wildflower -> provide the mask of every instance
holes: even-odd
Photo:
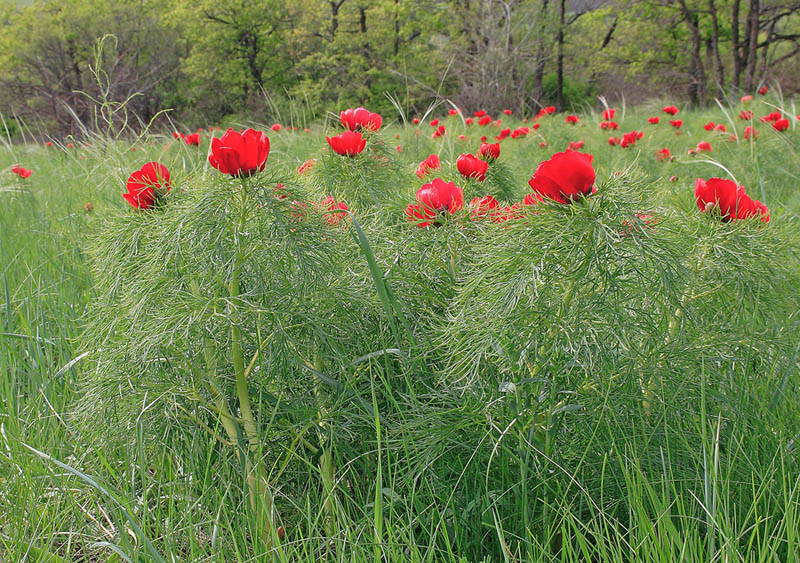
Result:
[[[123,193],[122,197],[136,209],[151,209],[164,193],[170,191],[170,173],[165,166],[157,162],[148,162],[139,169],[131,174],[126,183],[127,193]]]
[[[258,171],[263,171],[269,152],[270,145],[268,137],[262,132],[251,129],[244,130],[240,133],[229,128],[222,137],[212,139],[211,146],[211,152],[208,158],[210,164],[221,172],[236,177],[247,177]]]
[[[702,141],[697,143],[696,152],[712,152],[712,148],[710,142],[706,141]]]
[[[653,116],[648,118],[648,122],[651,124],[658,124],[660,120],[660,118],[656,116]]]
[[[739,117],[740,119],[745,120],[750,120],[754,117],[754,113],[748,110],[744,110],[740,112]]]
[[[775,121],[772,125],[772,127],[776,130],[780,132],[785,131],[789,126],[790,125],[788,119],[784,118]]]
[[[550,159],[539,164],[529,183],[533,191],[545,197],[561,203],[567,204],[583,195],[588,195],[592,190],[596,176],[592,165],[593,155],[568,150],[564,152],[554,154]]]
[[[578,124],[580,120],[578,116],[574,115],[567,115],[565,119],[565,123],[570,124]]]
[[[766,95],[769,90],[769,88],[767,85],[763,85],[758,91],[759,94],[763,96],[764,95]]]
[[[657,158],[660,162],[668,161],[666,160],[671,160],[671,153],[669,149],[667,148],[663,148],[655,152],[657,153],[656,154]]]
[[[469,117],[465,119],[465,124],[468,125],[472,125],[474,122],[473,118]]]
[[[355,132],[350,130],[333,137],[326,137],[327,142],[336,153],[343,156],[353,156],[362,152],[366,145],[366,141],[360,132]]]
[[[511,132],[510,128],[506,128],[506,129],[501,130],[500,135],[496,136],[494,140],[501,141],[507,137],[511,134]]]
[[[436,127],[439,125],[439,121],[438,119],[434,119],[430,122],[430,126],[432,127]]]
[[[500,144],[498,143],[493,144],[487,143],[482,143],[479,151],[480,157],[489,162],[493,162],[500,157]]]
[[[502,112],[506,115],[512,115],[512,110],[508,109],[506,109]]]
[[[715,125],[713,122],[714,121],[711,121],[707,123],[702,127],[707,131],[711,131],[714,129]]]
[[[373,113],[362,107],[344,110],[340,114],[340,118],[342,125],[351,131],[355,131],[361,129],[367,129],[373,131],[378,131],[382,124],[382,117],[377,113]]]
[[[670,120],[670,126],[671,124],[674,128],[678,128],[679,129],[682,125],[683,124],[682,120]]]
[[[492,195],[488,195],[482,198],[475,197],[469,204],[470,214],[471,218],[473,221],[481,219],[485,217],[491,212],[499,207],[498,201]]]
[[[746,95],[741,97],[741,102],[743,103],[747,103],[753,100],[753,96],[751,95]]]
[[[441,165],[439,157],[435,154],[431,154],[431,155],[422,161],[417,168],[416,175],[420,178],[424,177],[430,170],[435,169],[439,169]]]
[[[328,196],[319,203],[319,207],[324,211],[328,211],[327,213],[323,212],[323,218],[328,225],[336,225],[347,215],[338,211],[348,211],[348,206],[343,202],[337,202],[333,196]]]
[[[662,108],[662,111],[672,116],[675,116],[680,111],[676,106],[672,105],[670,106],[666,106]]]
[[[183,137],[184,142],[188,145],[193,146],[200,146],[200,133],[195,133],[193,134],[187,135]]]
[[[578,140],[580,141],[569,142],[568,145],[568,150],[578,150],[582,149],[584,145],[584,141],[582,140]]]
[[[486,173],[488,169],[488,162],[480,159],[471,154],[461,154],[457,160],[457,170],[466,178],[474,178],[481,182],[485,180]]]
[[[768,208],[762,203],[749,197],[745,192],[745,188],[730,180],[715,178],[707,180],[696,178],[695,183],[695,195],[698,207],[701,211],[706,212],[715,207],[719,209],[723,221],[738,220],[760,215],[763,222],[769,222],[770,217]]]
[[[314,159],[309,159],[299,166],[297,170],[298,174],[302,175],[306,172],[313,166],[317,163]]]
[[[487,115],[484,115],[484,116],[480,118],[479,123],[478,121],[479,126],[485,126],[489,124],[492,120],[491,116]]]
[[[603,119],[607,121],[611,121],[614,119],[616,110],[612,108],[608,108],[603,111]]]
[[[271,126],[271,130],[277,132],[282,130],[282,125],[277,123],[276,123]]]
[[[608,144],[611,146],[619,145],[621,140],[617,137],[609,137],[608,140]]]
[[[747,141],[748,140],[752,138],[754,139],[758,137],[758,133],[756,129],[751,126],[746,126],[744,130],[744,137]]]
[[[446,129],[444,125],[440,125],[432,135],[432,138],[435,139],[439,137],[444,135],[446,131]]]
[[[32,175],[33,171],[22,167],[19,165],[15,165],[11,167],[11,172],[24,179],[29,177]]]
[[[480,110],[473,113],[474,117],[480,118],[486,116],[486,111],[482,110]]]

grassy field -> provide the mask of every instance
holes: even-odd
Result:
[[[457,156],[477,152],[481,138],[534,123],[503,114],[502,125],[468,125],[442,107],[419,123],[385,124],[360,155],[347,159],[331,152],[324,138],[342,131],[337,118],[306,131],[266,130],[271,147],[265,170],[243,181],[227,177],[208,165],[209,137],[204,133],[199,148],[160,134],[3,143],[0,154],[0,561],[730,561],[787,562],[800,560],[800,127],[792,101],[769,97],[667,116],[659,103],[617,110],[618,131],[602,130],[600,112],[584,112],[573,126],[560,114],[539,117],[540,128],[504,141],[484,183],[458,175]],[[467,202],[491,193],[504,205],[522,201],[537,165],[578,140],[594,159],[597,193],[568,205],[543,202],[505,221],[471,220]],[[694,178],[733,178],[770,209],[770,220],[721,221],[716,212],[700,213],[694,197]],[[464,189],[465,208],[434,227],[416,228],[404,214],[420,186],[435,177],[453,181]],[[153,159],[170,168],[172,189],[160,208],[136,212],[121,197],[128,175]],[[352,216],[322,214],[314,204],[329,196],[346,203]],[[782,109],[791,125],[782,133],[757,118]],[[611,146],[606,139],[636,130],[645,133],[630,147]],[[413,172],[433,152],[442,164],[421,180]],[[447,126],[447,134],[432,140],[434,116]],[[15,163],[34,171],[24,180],[10,171]],[[655,152],[668,147],[675,158],[660,161]],[[757,128],[758,138],[743,139],[748,124]],[[309,158],[316,161],[302,176],[296,169]],[[708,121],[725,125],[726,132],[704,129]],[[703,140],[712,151],[687,154]],[[743,109],[755,112],[752,121],[738,118]]]

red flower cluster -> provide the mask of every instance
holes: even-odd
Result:
[[[776,130],[780,132],[784,131],[788,129],[790,124],[787,118],[781,118],[772,123],[772,127]]]
[[[656,154],[657,158],[660,162],[668,161],[672,159],[671,153],[669,149],[667,148],[663,148],[655,152],[657,153]]]
[[[616,110],[612,108],[607,108],[609,109],[604,110],[602,116],[603,114],[603,119],[607,121],[611,121],[614,119]]]
[[[756,129],[751,126],[746,126],[744,130],[744,136],[745,140],[748,140],[752,138],[754,139],[758,137],[758,133]]]
[[[474,178],[481,182],[485,180],[487,169],[488,171],[488,162],[480,159],[470,154],[461,154],[457,160],[457,170],[466,178]]]
[[[534,192],[542,196],[564,204],[570,203],[576,199],[592,193],[596,175],[592,165],[593,155],[568,150],[564,152],[554,154],[550,159],[539,164],[529,183]]]
[[[682,120],[670,120],[670,125],[671,125],[675,128],[681,128],[683,123]]]
[[[441,166],[440,158],[436,154],[432,154],[422,161],[419,165],[416,171],[416,175],[420,178],[423,178],[430,170],[435,169],[439,169]]]
[[[440,125],[432,135],[432,138],[435,139],[444,135],[446,131],[446,127],[444,125]]]
[[[583,140],[579,140],[577,141],[570,141],[568,144],[568,150],[579,150],[583,148],[584,144],[585,144]]]
[[[660,118],[656,116],[653,116],[648,118],[648,122],[651,124],[658,124],[660,120]]]
[[[183,139],[186,144],[192,146],[200,146],[200,133],[195,133],[193,134],[183,136]]]
[[[702,142],[698,142],[696,149],[697,152],[712,152],[712,148],[710,143],[706,141],[700,141]]]
[[[366,145],[366,141],[360,132],[356,132],[349,130],[333,137],[326,137],[327,142],[336,153],[343,156],[353,156],[361,153],[364,149]]]
[[[745,120],[751,120],[754,116],[754,112],[749,110],[744,110],[740,112],[739,117],[740,119]]]
[[[126,183],[127,192],[121,196],[135,208],[144,210],[153,208],[158,199],[170,190],[170,173],[165,166],[157,162],[148,162],[139,169],[131,174]]]
[[[487,115],[483,115],[485,116],[481,117],[478,123],[479,126],[485,126],[489,124],[492,120],[491,116]]]
[[[481,157],[488,162],[493,162],[500,157],[500,143],[493,144],[487,143],[482,143],[480,147],[479,153]]]
[[[769,122],[776,122],[782,118],[782,114],[780,111],[776,111],[760,118],[760,122],[764,123]]]
[[[241,178],[250,176],[256,172],[263,171],[268,157],[270,146],[269,140],[265,133],[251,129],[246,129],[240,133],[229,128],[221,138],[213,138],[211,144],[211,153],[208,158],[210,164],[222,173]]]
[[[340,114],[340,119],[343,126],[351,131],[355,131],[364,129],[374,131],[378,131],[382,124],[382,117],[377,113],[373,113],[362,107],[343,110]]]
[[[695,195],[698,207],[701,211],[705,212],[717,207],[723,220],[727,221],[744,219],[759,215],[763,222],[769,222],[770,217],[768,208],[762,203],[749,197],[745,192],[745,188],[732,181],[718,178],[711,178],[707,181],[697,177],[695,181]]]
[[[534,117],[534,119],[537,119],[542,116],[554,114],[556,110],[555,106],[549,106],[542,108]]]
[[[31,176],[33,171],[20,166],[21,165],[13,165],[11,168],[11,172],[22,178],[27,178]]]
[[[766,95],[769,90],[768,86],[767,85],[763,85],[758,91],[759,94],[763,96],[764,95]]]
[[[437,214],[447,212],[452,214],[463,208],[463,190],[452,182],[446,182],[440,178],[436,178],[430,183],[424,185],[416,191],[417,204],[409,204],[406,210],[407,217],[419,227],[425,227],[436,224]]]
[[[495,137],[495,140],[500,141],[504,140],[507,137],[511,134],[511,129],[509,128],[504,128],[506,129],[502,129],[499,135]]]
[[[298,174],[302,175],[306,172],[313,166],[317,163],[314,159],[307,159],[303,164],[299,166],[297,170]]]
[[[636,141],[644,137],[644,132],[639,132],[634,130],[623,135],[623,136],[619,142],[619,145],[623,148],[627,148],[631,146],[635,145]]]
[[[613,121],[602,121],[600,124],[600,128],[606,130],[618,130],[619,126],[617,122]]]
[[[578,124],[580,120],[578,116],[574,115],[567,115],[565,119],[565,123],[570,124]]]
[[[675,116],[680,111],[676,106],[672,105],[668,106],[662,107],[662,111],[672,116]]]

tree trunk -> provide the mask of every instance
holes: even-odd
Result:
[[[704,105],[706,101],[706,78],[701,54],[702,40],[698,25],[698,18],[697,13],[689,10],[685,0],[680,0],[680,4],[684,19],[690,30],[691,36],[691,50],[690,69],[691,82],[689,86],[688,92],[691,102],[694,104]]]
[[[557,40],[557,106],[560,111],[564,109],[563,76],[564,40],[565,12],[565,0],[560,0],[559,15],[559,30]]]
[[[540,27],[533,78],[533,99],[538,103],[543,97],[543,79],[546,60],[544,37],[546,29],[546,20],[545,15],[547,12],[549,0],[543,0],[541,13],[542,15],[542,23]]]
[[[741,73],[743,66],[739,33],[739,22],[740,0],[733,0],[731,16],[731,44],[733,63],[733,72],[731,85],[735,89],[739,89],[741,81]]]
[[[709,9],[712,20],[712,25],[711,48],[713,58],[714,72],[714,78],[716,83],[718,95],[721,99],[724,95],[724,67],[721,58],[719,48],[719,27],[716,8],[713,0],[708,0],[709,4]]]
[[[745,84],[745,88],[748,92],[753,90],[755,83],[755,73],[757,61],[758,34],[759,28],[759,0],[750,0],[750,5],[748,17],[748,23],[747,27],[749,31],[748,43],[747,66],[747,70]]]

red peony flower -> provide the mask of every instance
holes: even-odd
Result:
[[[297,170],[298,174],[302,175],[307,171],[313,166],[317,163],[314,159],[309,159],[299,166]]]
[[[714,131],[717,132],[721,132],[726,133],[727,131],[726,126],[722,124],[717,124],[716,126],[715,124]]]
[[[434,119],[430,122],[430,126],[433,127],[437,127],[439,123],[439,121],[438,119]]]
[[[33,171],[22,167],[19,165],[13,165],[11,168],[11,172],[24,179],[29,177],[32,175]]]
[[[767,94],[769,90],[768,86],[767,85],[763,85],[758,91],[759,94],[762,95],[762,96]]]
[[[442,211],[447,211],[452,214],[463,208],[463,192],[461,188],[457,186],[452,182],[446,182],[440,178],[435,178],[432,182],[424,185],[417,190],[416,195],[417,201],[428,208],[437,212]]]
[[[473,118],[469,117],[465,119],[465,124],[468,125],[472,125],[474,121]]]
[[[420,121],[419,118],[416,117],[412,119],[412,123],[416,125],[419,124]]]
[[[609,109],[604,110],[602,116],[603,114],[603,119],[607,121],[610,121],[614,119],[616,110],[612,108],[607,108]]]
[[[340,114],[340,118],[342,125],[351,131],[366,129],[373,131],[378,131],[382,124],[382,117],[377,113],[373,113],[362,107],[344,110]]]
[[[327,224],[331,225],[335,225],[342,221],[342,220],[347,214],[339,212],[340,210],[347,211],[349,207],[343,202],[336,202],[333,196],[328,196],[319,203],[319,207],[323,210],[323,217]]]
[[[655,152],[657,153],[656,154],[657,158],[660,162],[671,160],[671,153],[669,149],[667,148],[663,148]]]
[[[525,195],[522,204],[526,206],[530,206],[537,205],[543,201],[542,196],[537,193],[533,192]]]
[[[706,124],[702,127],[707,131],[712,131],[716,125],[711,121]]]
[[[437,154],[432,154],[422,161],[417,168],[416,175],[420,178],[424,177],[430,170],[435,169],[439,169],[441,166],[440,159]]]
[[[512,110],[508,109],[506,109],[502,112],[506,115],[512,115]]]
[[[648,122],[651,124],[658,124],[660,120],[660,118],[656,116],[653,116],[648,118]]]
[[[52,147],[53,145],[54,144],[50,141],[47,141],[46,144],[47,147]]]
[[[473,113],[474,117],[476,117],[480,118],[486,115],[486,111],[482,110],[480,110]]]
[[[444,135],[446,131],[446,129],[444,125],[440,125],[432,135],[432,138],[435,139],[439,137]]]
[[[463,141],[467,141],[468,139],[464,134],[460,134],[458,137],[458,140]]]
[[[500,144],[498,143],[493,144],[487,143],[482,143],[480,147],[479,153],[481,157],[488,162],[493,162],[500,157]]]
[[[754,113],[748,110],[744,110],[740,112],[739,117],[740,119],[745,120],[750,120],[754,117]]]
[[[610,146],[614,146],[620,144],[620,138],[616,137],[609,137],[608,139],[608,143]]]
[[[476,157],[471,154],[461,154],[457,160],[457,170],[466,178],[475,178],[479,181],[484,182],[489,163]]]
[[[712,148],[710,142],[704,141],[700,141],[702,142],[698,142],[696,149],[697,152],[712,152]]]
[[[366,142],[361,133],[350,130],[333,137],[326,137],[327,142],[336,153],[343,156],[353,156],[362,152],[366,146]]]
[[[406,209],[405,212],[409,220],[415,223],[419,227],[423,228],[434,224],[437,217],[436,211],[422,204],[418,203],[419,204],[409,204]]]
[[[578,140],[580,141],[569,142],[568,145],[568,150],[578,150],[582,149],[584,145],[584,141],[582,140]]]
[[[717,178],[711,178],[707,181],[697,177],[695,181],[695,195],[699,209],[705,212],[717,206],[724,221],[738,220],[760,215],[763,222],[769,222],[770,217],[768,209],[764,204],[751,198],[746,194],[744,186],[737,186],[734,181]]]
[[[200,144],[200,134],[198,133],[188,135],[184,136],[184,140],[187,145],[199,146]]]
[[[747,141],[748,140],[752,138],[754,139],[758,137],[758,133],[756,129],[751,126],[746,126],[744,132],[744,137]]]
[[[511,134],[511,132],[510,128],[502,129],[499,135],[495,137],[495,140],[500,141],[501,141],[507,137]]]
[[[211,153],[208,158],[210,164],[221,172],[236,177],[247,177],[264,169],[269,152],[270,145],[268,137],[262,132],[251,129],[244,130],[240,133],[229,128],[221,138],[213,138],[211,144]]]
[[[492,120],[491,116],[487,115],[483,115],[485,116],[481,117],[478,123],[481,126],[485,126],[489,124]]]
[[[131,174],[126,183],[127,193],[123,193],[122,197],[136,209],[149,209],[153,208],[157,200],[170,190],[170,173],[165,166],[157,162],[148,162],[139,169]]]
[[[482,198],[475,197],[470,203],[469,206],[471,219],[474,221],[484,218],[500,206],[498,202],[492,195],[488,195]]]
[[[460,110],[451,108],[448,113],[449,113],[450,116],[454,116],[459,114],[460,112]]]
[[[545,197],[561,203],[567,204],[583,195],[591,194],[596,176],[592,165],[593,155],[568,150],[564,152],[554,154],[550,159],[539,164],[529,183],[533,191]]]
[[[271,126],[271,130],[277,132],[282,130],[282,125],[277,123],[276,123]]]
[[[572,124],[576,124],[580,121],[578,116],[574,115],[567,115],[565,119],[565,123]]]
[[[753,100],[753,96],[751,95],[746,95],[741,97],[741,102],[743,103],[747,103]]]
[[[670,106],[666,106],[662,108],[662,111],[672,116],[675,116],[680,111],[676,106],[672,105]]]
[[[681,127],[683,123],[682,120],[670,120],[670,124],[675,128],[679,128]]]
[[[511,134],[511,138],[514,139],[525,136],[526,135],[530,132],[530,128],[526,127],[522,127],[515,129]],[[539,124],[537,123],[534,128],[538,127]]]
[[[546,142],[542,141],[539,143],[539,147],[542,148],[546,148],[548,146]]]
[[[789,128],[790,123],[787,118],[782,118],[775,121],[772,125],[774,129],[780,132],[784,131]]]

